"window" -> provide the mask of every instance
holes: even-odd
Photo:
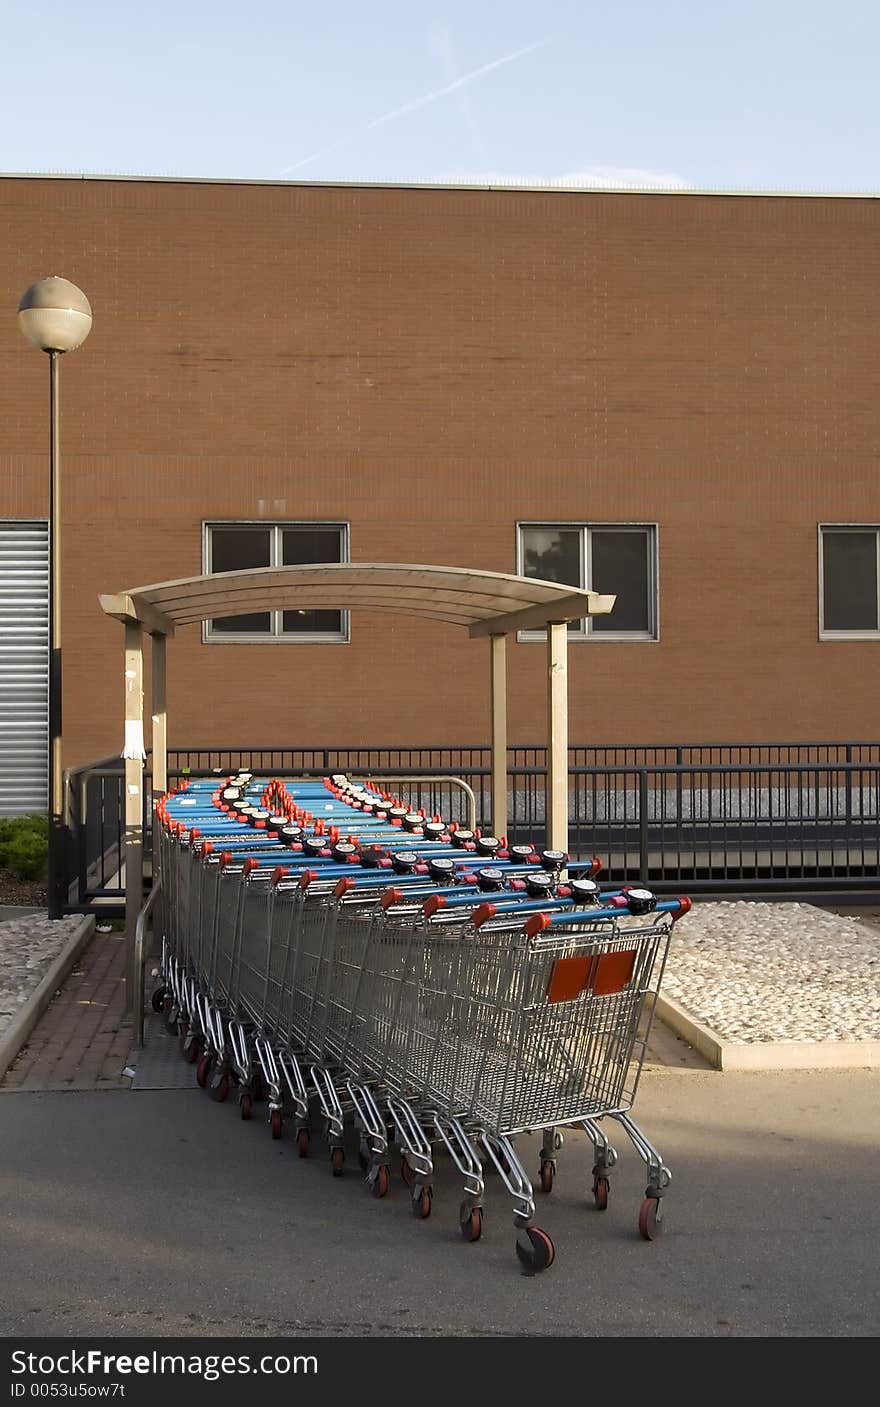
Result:
[[[880,635],[880,618],[878,612],[880,569],[880,527],[865,525],[819,526],[820,568],[820,635],[827,638],[837,636],[865,637]]]
[[[345,524],[305,523],[212,523],[205,525],[205,571],[211,573],[348,560],[348,530]],[[206,624],[205,639],[232,641],[340,642],[348,639],[348,613],[335,610],[305,610],[285,609],[218,618]]]
[[[657,638],[657,602],[656,529],[653,525],[610,524],[540,524],[519,524],[518,535],[518,569],[522,575],[617,596],[612,613],[569,623],[569,637],[626,640],[651,640]],[[522,639],[544,639],[545,631],[521,632]]]

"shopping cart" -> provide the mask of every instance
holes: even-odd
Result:
[[[646,1036],[641,1018],[652,999],[650,981],[661,976],[673,921],[690,908],[688,900],[667,901],[636,917],[637,896],[627,910],[606,908],[587,918],[583,913],[508,915],[453,926],[442,911],[419,925],[396,919],[393,907],[368,919],[371,935],[363,935],[372,1011],[363,1018],[360,1051],[363,1067],[382,1087],[399,1093],[422,1127],[431,1123],[472,1185],[460,1209],[460,1226],[467,1239],[477,1239],[482,1229],[482,1189],[478,1187],[476,1145],[488,1155],[513,1198],[518,1256],[530,1270],[544,1269],[553,1258],[552,1242],[535,1224],[532,1186],[511,1141],[515,1134],[579,1124],[598,1145],[597,1202],[607,1201],[608,1172],[615,1161],[596,1121],[609,1116],[619,1121],[648,1165],[648,1184],[639,1219],[641,1233],[651,1239],[660,1226],[660,1201],[671,1179],[658,1154],[629,1116],[638,1083]]]
[[[321,1111],[334,1174],[343,1171],[346,1122],[354,1122],[359,1134],[359,1158],[371,1191],[381,1198],[389,1188],[390,1145],[397,1144],[414,1214],[423,1219],[431,1212],[435,1151],[444,1146],[465,1181],[458,1223],[466,1241],[482,1236],[486,1166],[496,1169],[513,1201],[517,1255],[527,1272],[542,1270],[554,1260],[553,1241],[535,1222],[534,1190],[513,1141],[518,1134],[541,1132],[539,1186],[551,1190],[563,1127],[581,1128],[592,1141],[594,1204],[605,1209],[616,1155],[600,1124],[607,1119],[619,1124],[645,1162],[648,1176],[638,1229],[649,1240],[659,1234],[670,1173],[631,1115],[673,922],[689,910],[690,900],[662,901],[635,887],[603,895],[589,878],[564,887],[556,876],[524,886],[507,860],[497,870],[502,887],[490,895],[477,883],[451,884],[449,867],[404,865],[395,873],[355,871],[346,847],[291,851],[268,823],[297,807],[288,791],[284,814],[212,815],[219,793],[203,788],[186,797],[186,816],[202,820],[202,827],[182,825],[183,802],[165,807],[160,856],[170,900],[163,942],[163,975],[186,1054],[196,1049],[198,1080],[220,1101],[236,1086],[243,1118],[265,1092],[273,1137],[280,1137],[286,1111],[293,1116],[299,1155],[308,1153],[314,1107]],[[451,847],[421,836],[422,854],[447,856]],[[391,833],[391,823],[372,816],[369,825]]]

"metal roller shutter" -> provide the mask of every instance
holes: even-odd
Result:
[[[0,520],[0,816],[47,811],[48,673],[48,525],[44,522],[13,522]]]

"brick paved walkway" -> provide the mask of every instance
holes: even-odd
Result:
[[[53,1000],[0,1086],[1,1090],[86,1090],[127,1088],[131,1082],[121,1075],[132,1045],[132,1026],[124,1023],[124,976],[125,946],[123,933],[96,933],[60,993]]]

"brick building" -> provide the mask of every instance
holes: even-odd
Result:
[[[120,634],[99,610],[98,592],[241,566],[335,559],[433,563],[535,574],[619,594],[616,613],[577,632],[569,657],[572,743],[865,738],[877,735],[880,525],[880,205],[870,198],[348,186],[96,178],[0,178],[0,259],[7,315],[0,324],[0,756],[8,776],[42,758],[38,693],[45,651],[38,586],[27,592],[44,550],[48,487],[48,372],[16,328],[17,298],[36,278],[59,273],[86,291],[95,314],[91,337],[63,363],[64,763],[77,764],[121,750]],[[454,628],[398,617],[284,612],[182,630],[168,647],[171,745],[482,743],[489,734],[484,649]],[[509,650],[510,741],[542,741],[546,706],[538,641],[523,638]]]

